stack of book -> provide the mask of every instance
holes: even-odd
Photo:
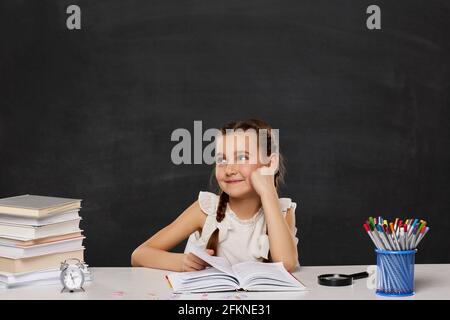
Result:
[[[29,195],[18,196],[0,199],[0,288],[7,288],[27,285],[50,284],[60,283],[60,267],[63,260],[75,258],[84,262],[84,252],[82,231],[79,227],[81,218],[79,212],[81,205],[81,200],[64,198]],[[89,280],[90,276],[88,270],[85,274],[85,280]]]

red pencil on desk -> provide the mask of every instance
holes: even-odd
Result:
[[[171,289],[173,289],[173,287],[170,282],[170,281],[167,275],[165,275],[165,277]]]

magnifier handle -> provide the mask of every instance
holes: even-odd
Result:
[[[358,273],[352,274],[350,275],[355,281],[356,279],[367,278],[369,276],[368,272],[362,272]]]

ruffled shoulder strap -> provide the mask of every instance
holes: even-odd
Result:
[[[201,209],[207,216],[200,236],[197,231],[195,236],[195,240],[202,246],[204,247],[212,234],[218,227],[220,231],[219,234],[219,242],[223,241],[226,237],[227,231],[230,227],[228,220],[226,219],[219,223],[216,219],[217,215],[217,207],[219,199],[219,196],[211,192],[200,191],[198,197],[199,205]]]
[[[198,200],[200,207],[203,212],[209,216],[214,216],[216,215],[219,196],[215,194],[210,192],[200,191],[199,193]]]
[[[286,216],[287,210],[291,209],[294,215],[293,218],[294,220],[294,224],[292,229],[291,232],[294,238],[295,244],[297,245],[299,240],[298,238],[297,231],[297,227],[295,222],[296,218],[295,212],[297,205],[297,203],[292,201],[291,198],[280,198],[280,205],[283,216]]]
[[[261,258],[268,259],[269,251],[270,248],[269,243],[269,238],[267,234],[267,224],[264,218],[263,221],[263,225],[259,227],[261,231],[257,233],[257,239],[253,242],[251,250],[254,257],[258,259]],[[284,217],[290,207],[294,214],[295,214],[295,210],[297,206],[297,203],[292,201],[291,198],[279,198],[280,207],[283,215]],[[297,228],[295,224],[295,215],[294,216],[294,225],[291,231],[291,234],[294,240],[296,246],[298,245]]]
[[[297,208],[297,203],[292,201],[292,199],[290,198],[279,198],[280,206],[283,214],[284,216],[289,208],[291,208],[295,213],[296,206]]]

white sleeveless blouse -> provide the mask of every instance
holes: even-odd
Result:
[[[200,207],[207,216],[201,234],[197,231],[190,235],[186,246],[185,253],[190,252],[190,246],[195,245],[205,248],[208,241],[214,230],[219,229],[219,242],[216,255],[226,258],[230,264],[234,264],[246,261],[263,261],[263,259],[268,259],[269,245],[269,239],[267,233],[267,227],[262,206],[259,210],[252,218],[244,220],[237,217],[228,204],[225,213],[224,219],[218,224],[216,217],[217,206],[219,201],[219,196],[213,193],[200,191],[198,198]],[[284,216],[290,207],[295,215],[296,203],[289,198],[279,198],[282,215]],[[291,231],[291,233],[296,245],[298,244],[297,229],[294,222],[294,227]]]

